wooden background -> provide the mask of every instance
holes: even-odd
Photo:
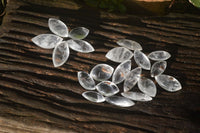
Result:
[[[46,0],[38,2],[37,0],[10,0],[7,7],[7,13],[0,28],[0,132],[7,133],[58,133],[63,132],[94,133],[98,132],[117,133],[152,133],[156,132],[160,133],[164,132],[169,133],[195,133],[200,132],[200,49],[200,14],[189,14],[171,13],[162,17],[157,16],[141,17],[132,15],[114,14],[96,10],[91,8],[84,8],[70,1],[50,1]],[[117,46],[115,42],[122,38],[132,39],[141,43],[146,54],[155,50],[167,50],[172,56],[168,61],[168,66],[165,73],[176,77],[182,83],[183,89],[175,93],[169,93],[158,87],[158,93],[152,102],[138,102],[135,106],[128,108],[121,108],[105,103],[98,104],[87,101],[80,94],[85,91],[79,84],[77,80],[77,71],[90,71],[93,66],[99,63],[108,63],[116,67],[117,64],[107,60],[104,55],[112,48]],[[45,50],[34,45],[30,40],[35,36],[44,33],[50,33],[47,23],[49,17],[59,18],[71,28],[82,26],[86,27],[91,30],[89,36],[85,39],[93,45],[96,50],[94,53],[86,54],[75,52],[71,50],[70,58],[62,67],[54,68],[51,60],[52,50]]]

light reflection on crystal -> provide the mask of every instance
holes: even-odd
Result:
[[[125,92],[121,93],[121,95],[132,100],[137,101],[141,101],[142,102],[147,101],[151,101],[152,99],[152,97],[151,97],[146,94],[140,92],[136,92],[128,91],[130,92]]]
[[[100,103],[105,101],[105,99],[100,93],[93,91],[87,91],[83,93],[82,92],[82,96],[86,99],[92,102]]]
[[[134,53],[134,59],[138,66],[139,66],[146,70],[150,70],[151,66],[150,60],[148,58],[145,54],[138,50],[135,50]]]
[[[81,72],[78,72],[78,80],[81,86],[87,90],[95,90],[95,82],[91,76],[87,73],[83,71],[79,71]]]
[[[129,107],[134,105],[135,103],[129,99],[124,97],[116,96],[110,96],[112,97],[107,97],[106,100],[108,103],[118,106],[123,107]]]
[[[127,39],[122,39],[118,41],[117,40],[117,44],[121,46],[125,47],[131,50],[142,50],[142,48],[140,44],[138,42]]]
[[[119,92],[119,88],[113,83],[109,81],[104,81],[100,82],[100,83],[96,85],[96,88],[98,92],[105,96],[111,96]]]
[[[69,34],[69,36],[73,39],[83,39],[89,34],[89,30],[87,28],[83,27],[79,27],[72,29]]]
[[[154,51],[152,52],[148,55],[149,60],[150,59],[156,61],[161,61],[166,60],[172,56],[167,52],[165,51]]]

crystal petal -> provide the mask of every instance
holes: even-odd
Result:
[[[159,75],[163,73],[165,70],[167,66],[167,62],[165,61],[157,61],[159,62],[155,62],[152,66],[151,71],[151,77],[154,77]]]
[[[96,88],[98,92],[105,96],[111,96],[117,94],[119,92],[119,88],[113,83],[109,81],[104,81],[100,82],[100,83],[96,85]]]
[[[130,92],[125,92],[121,93],[121,95],[132,100],[137,101],[141,101],[142,102],[147,101],[151,101],[152,99],[152,97],[151,97],[146,94],[139,92],[134,92],[128,91]]]
[[[142,48],[140,44],[138,42],[127,39],[122,39],[118,41],[117,40],[117,44],[123,47],[125,47],[131,50],[142,50]]]
[[[89,90],[95,90],[95,82],[91,76],[87,73],[83,71],[79,71],[78,74],[78,80],[80,84],[84,89]]]
[[[168,52],[164,51],[156,51],[152,52],[148,55],[149,59],[156,61],[160,61],[169,59],[171,56]]]
[[[87,91],[83,93],[82,92],[82,96],[86,99],[92,102],[100,103],[105,101],[105,99],[100,93],[93,91]]]
[[[77,39],[80,40],[78,39],[83,39],[89,34],[89,30],[87,28],[83,27],[78,27],[73,29],[72,29],[69,34],[69,36],[73,39]]]
[[[134,59],[138,66],[139,66],[146,70],[150,70],[151,66],[150,60],[148,58],[145,54],[138,50],[135,50],[134,53]]]
[[[110,96],[112,97],[107,97],[106,100],[108,103],[118,106],[123,107],[129,107],[135,105],[135,103],[129,99],[124,97],[116,96]]]

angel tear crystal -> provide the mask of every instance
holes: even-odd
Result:
[[[80,84],[84,89],[89,90],[95,90],[95,82],[91,76],[86,72],[82,71],[79,71],[78,74],[78,80]]]
[[[156,61],[161,61],[166,60],[172,56],[167,52],[165,51],[153,51],[155,52],[151,52],[148,56],[149,59]]]
[[[69,34],[69,36],[73,39],[79,39],[77,40],[83,39],[89,34],[89,30],[87,28],[83,27],[79,27],[72,29]]]
[[[130,92],[125,92],[121,93],[121,95],[132,100],[137,101],[145,102],[146,101],[151,101],[152,99],[152,97],[151,97],[146,94],[140,92],[136,92],[128,91]]]
[[[103,81],[98,84],[96,86],[97,91],[103,95],[109,97],[107,96],[111,96],[117,94],[119,92],[119,88],[113,83],[109,81]]]
[[[140,44],[138,42],[127,39],[122,39],[118,41],[117,40],[117,44],[123,47],[125,47],[131,50],[142,50],[142,48]]]
[[[100,103],[105,101],[104,95],[103,97],[100,93],[99,93],[95,91],[87,91],[83,93],[82,92],[82,96],[86,99],[92,102]]]
[[[135,50],[134,53],[134,59],[137,65],[141,67],[146,70],[150,70],[151,66],[150,60],[148,58],[144,53],[138,50]]]
[[[135,103],[131,100],[127,98],[119,96],[109,96],[111,97],[106,97],[106,101],[111,104],[122,107],[129,107],[135,105]]]
[[[151,72],[151,77],[154,77],[159,75],[163,73],[165,70],[167,66],[167,62],[165,61],[157,61],[159,62],[155,62],[152,66],[151,70],[150,74]]]

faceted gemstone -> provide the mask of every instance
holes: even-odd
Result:
[[[165,51],[155,51],[153,52],[152,52],[148,55],[149,59],[156,61],[161,61],[166,60],[172,56],[167,52]]]
[[[87,28],[83,27],[77,27],[79,28],[75,28],[70,31],[69,36],[73,39],[79,39],[77,40],[82,39],[83,39],[89,34],[89,30]]]
[[[120,83],[125,79],[126,75],[130,72],[131,68],[131,60],[127,60],[123,62],[119,65],[118,65],[113,74],[112,78],[112,82],[116,83],[114,84],[119,84]]]
[[[146,70],[150,70],[151,66],[150,60],[148,58],[145,54],[138,50],[135,50],[134,53],[134,59],[138,66],[139,66]]]
[[[96,85],[96,88],[98,92],[105,96],[111,96],[118,93],[119,92],[119,88],[113,83],[109,81],[104,81],[100,82],[100,83]]]
[[[36,36],[33,38],[32,39],[33,42],[38,46],[45,49],[50,49],[54,48],[57,44],[61,43],[63,39],[61,37],[51,34],[41,34],[37,36]]]
[[[66,62],[68,58],[70,53],[69,50],[68,44],[64,41],[62,42],[55,47],[53,51],[52,58],[54,66],[54,67],[58,67],[62,65]]]
[[[124,87],[124,92],[126,92],[133,88],[135,86],[139,79],[142,71],[141,67],[138,67],[134,69],[129,72],[126,77],[124,82],[124,86],[123,89]]]
[[[152,97],[151,97],[146,94],[140,92],[136,92],[128,91],[130,92],[125,92],[121,93],[121,95],[132,100],[137,101],[141,101],[142,102],[147,101],[151,101],[152,99]]]
[[[135,105],[135,103],[129,99],[124,97],[118,96],[112,96],[110,97],[106,97],[106,101],[111,104],[122,107],[129,107]]]
[[[91,44],[83,40],[73,40],[71,39],[67,41],[69,45],[70,48],[78,52],[87,53],[95,51],[94,50],[94,49]]]
[[[48,21],[48,25],[51,31],[52,32],[57,35],[63,37],[68,37],[68,28],[63,22],[59,20],[54,18],[50,18]]]
[[[98,81],[103,81],[107,80],[111,77],[114,70],[113,67],[109,66],[111,65],[103,64],[99,64],[97,65],[91,70],[90,74],[92,78]]]
[[[95,90],[95,82],[91,76],[87,73],[83,71],[79,71],[78,74],[78,80],[80,84],[84,89],[89,90]]]
[[[144,93],[152,97],[156,97],[155,96],[157,92],[156,86],[153,81],[147,78],[143,77],[139,79],[138,84],[138,88]]]
[[[87,91],[83,93],[82,92],[82,96],[86,99],[92,102],[100,103],[105,101],[105,98],[99,93],[95,91]]]
[[[179,81],[175,78],[171,76],[162,74],[160,75],[155,77],[155,78],[157,82],[161,87],[167,91],[172,92],[178,91],[182,89],[182,87]]]
[[[112,61],[120,63],[126,60],[130,60],[132,58],[133,54],[131,51],[126,48],[122,47],[118,47],[114,48],[107,52],[109,53],[106,54],[106,58],[107,58]]]
[[[154,77],[159,75],[163,73],[165,70],[167,66],[167,62],[165,61],[157,61],[159,62],[155,62],[152,66],[151,71],[151,77]]]
[[[123,47],[125,47],[131,50],[142,50],[142,48],[140,44],[138,42],[127,39],[122,39],[118,41],[117,40],[117,44]]]

